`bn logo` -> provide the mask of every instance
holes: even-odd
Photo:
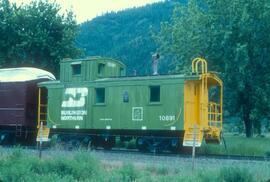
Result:
[[[64,97],[62,103],[62,107],[67,107],[65,108],[74,107],[83,107],[85,106],[86,98],[88,95],[88,88],[84,87],[80,88],[66,88],[65,90]]]

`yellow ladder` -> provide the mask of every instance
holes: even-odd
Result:
[[[41,94],[42,96],[41,88],[39,88],[38,97],[38,119],[37,128],[39,129],[41,125],[41,123],[42,121],[44,125],[45,124],[47,117],[46,119],[47,115],[47,106],[46,104],[42,104],[41,101]]]
[[[184,136],[183,145],[184,146],[192,147],[195,143],[195,147],[200,147],[202,143],[204,133],[203,135],[203,133],[200,128],[200,127],[196,126],[198,127],[193,128],[195,127],[189,127],[187,131],[186,129]]]
[[[36,140],[37,141],[39,142],[42,141],[44,142],[49,141],[50,127],[49,129],[46,125],[47,115],[47,105],[41,103],[41,97],[42,91],[41,93],[41,88],[39,88],[38,97],[38,122],[37,124],[38,132]]]

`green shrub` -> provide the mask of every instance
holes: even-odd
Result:
[[[73,157],[69,159],[65,157],[57,157],[56,159],[52,160],[35,161],[32,166],[32,171],[37,174],[41,175],[50,173],[59,175],[60,177],[64,177],[69,175],[73,177],[74,179],[79,180],[87,180],[87,179],[99,176],[101,169],[101,168],[97,160],[96,160],[88,154],[86,153],[82,152],[78,153]]]
[[[253,178],[253,177],[250,172],[246,169],[241,169],[236,167],[233,167],[229,168],[222,168],[220,171],[219,177],[218,181],[229,182],[251,182],[256,181]]]
[[[117,172],[119,173],[121,177],[121,181],[125,182],[129,182],[134,181],[139,178],[139,171],[135,169],[135,167],[131,164],[124,164]]]
[[[168,175],[169,173],[169,168],[167,167],[161,166],[163,167],[158,167],[157,170],[157,174],[162,175]]]
[[[197,176],[196,176],[198,180],[198,181],[203,182],[214,182],[218,181],[217,178],[217,176],[216,171],[205,170],[203,171],[199,171]]]
[[[29,164],[21,151],[22,150],[16,149],[15,150],[11,155],[10,155],[5,158],[6,159],[1,160],[0,171],[0,179],[3,181],[15,182],[18,181],[29,181],[26,179],[30,178],[28,176],[31,174],[30,169],[31,166]]]
[[[265,152],[265,156],[270,157],[270,151],[266,151],[268,152]]]
[[[100,178],[102,170],[101,171],[100,163],[96,160],[88,153],[79,152],[72,157],[69,158],[65,157],[61,157],[57,156],[53,158],[41,159],[35,156],[27,155],[23,153],[17,148],[13,153],[0,161],[0,180],[5,181],[68,181],[86,181],[90,179],[98,180]]]

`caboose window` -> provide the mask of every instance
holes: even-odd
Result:
[[[125,76],[124,71],[124,69],[122,68],[120,68],[120,76]]]
[[[97,104],[104,103],[105,103],[105,88],[97,88],[95,89],[96,91],[96,102]]]
[[[98,74],[100,75],[104,75],[105,64],[100,63],[99,65],[98,63]]]
[[[71,65],[72,67],[72,75],[80,75],[81,73],[81,64],[75,64]]]
[[[150,102],[160,102],[160,86],[150,86]]]

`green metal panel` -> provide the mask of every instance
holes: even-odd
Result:
[[[49,89],[48,95],[48,99],[47,116],[47,124],[51,127],[53,125],[57,125],[59,120],[61,120],[60,116],[61,110],[60,103],[61,105],[61,100],[63,100],[59,97],[61,94],[63,89],[61,88],[55,88],[53,89]]]
[[[169,79],[162,80],[158,79],[150,81],[148,80],[126,80],[115,82],[106,81],[102,82],[91,82],[82,84],[76,83],[63,85],[63,84],[55,82],[55,84],[47,85],[48,91],[48,119],[49,127],[66,128],[75,128],[80,129],[84,128],[93,129],[136,129],[159,130],[169,130],[174,129],[179,130],[183,130],[183,118],[184,96],[183,89],[184,85],[183,78],[171,80]],[[160,103],[150,103],[150,86],[154,85],[160,85]],[[105,88],[105,104],[95,104],[95,88],[101,88]],[[123,102],[124,93],[128,93],[128,102]],[[84,102],[80,104],[76,104],[79,102]],[[69,102],[69,104],[63,104]]]
[[[184,130],[184,82],[188,79],[199,79],[196,76],[174,75],[135,77],[104,78],[98,74],[98,63],[107,64],[106,60],[116,65],[105,66],[104,75],[116,76],[120,74],[120,68],[126,68],[116,61],[112,61],[107,59],[96,59],[80,60],[84,65],[81,76],[80,82],[71,76],[70,64],[75,61],[63,61],[61,69],[61,81],[44,82],[38,85],[41,87],[47,87],[48,91],[48,127],[82,129],[123,129],[146,130]],[[150,100],[150,86],[160,86],[160,101],[151,103]],[[96,103],[96,88],[105,88],[105,103]]]

